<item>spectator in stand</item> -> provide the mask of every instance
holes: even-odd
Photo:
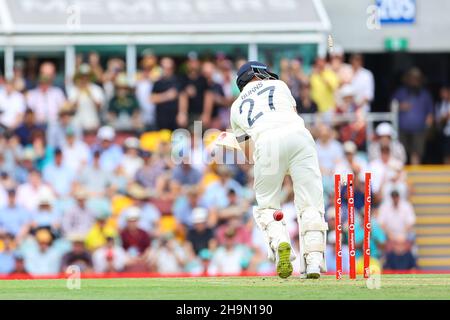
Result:
[[[243,188],[237,181],[232,178],[233,175],[231,169],[226,165],[220,165],[217,169],[217,173],[219,177],[219,180],[210,184],[205,191],[202,197],[202,203],[209,209],[217,210],[225,208],[229,205],[229,201],[228,194],[229,190],[234,190],[238,197],[242,197],[243,193]]]
[[[215,240],[214,237],[214,233],[212,229],[208,227],[207,223],[208,217],[208,210],[204,208],[198,207],[192,210],[192,222],[193,226],[189,230],[187,234],[187,239],[191,244],[195,253],[198,255],[202,249],[213,249]]]
[[[31,216],[30,212],[24,208],[17,205],[16,200],[16,194],[14,189],[10,189],[8,192],[8,199],[7,206],[1,209],[0,210],[0,234],[5,233],[13,235],[18,243],[24,238],[29,229],[29,225]]]
[[[307,82],[301,85],[299,89],[299,96],[296,100],[296,107],[297,111],[300,115],[305,114],[313,114],[318,112],[318,108],[316,103],[312,100],[311,95],[311,88],[310,84]]]
[[[56,274],[59,272],[61,265],[61,253],[55,243],[53,236],[47,229],[43,228],[36,231],[35,237],[30,240],[28,245],[23,250],[24,262],[26,271],[33,275],[47,275]]]
[[[107,68],[103,75],[103,87],[105,94],[105,102],[107,106],[111,100],[115,93],[115,85],[116,79],[120,73],[125,72],[125,63],[123,59],[117,58],[112,58],[107,61]]]
[[[53,161],[54,149],[46,143],[45,131],[41,130],[37,130],[32,133],[31,140],[31,145],[26,146],[25,150],[30,149],[33,151],[34,159],[34,164],[36,168],[40,171],[49,163]]]
[[[136,172],[135,178],[137,183],[138,183],[147,189],[152,190],[156,189],[156,182],[158,177],[163,173],[165,169],[165,165],[163,161],[159,157],[156,153],[152,153],[146,151],[142,153],[142,157],[144,161],[144,165]]]
[[[63,154],[61,149],[56,149],[54,153],[54,162],[46,165],[43,170],[43,179],[48,185],[52,187],[57,196],[63,197],[67,195],[71,192],[72,186],[76,176],[76,172],[74,171],[63,162]]]
[[[189,164],[189,159],[186,159],[180,164],[173,169],[173,172],[172,179],[182,186],[189,186],[199,184],[202,177],[202,173],[197,169],[191,166],[190,162]]]
[[[111,183],[110,173],[102,168],[100,164],[100,152],[95,150],[93,157],[92,163],[84,165],[81,169],[77,177],[77,182],[86,189],[91,197],[101,197],[105,196]]]
[[[178,221],[187,227],[191,227],[193,222],[193,210],[197,207],[203,207],[204,203],[202,201],[201,197],[201,193],[199,190],[198,186],[191,186],[186,188],[184,194],[179,196],[175,201],[173,207],[173,212]]]
[[[405,172],[401,166],[396,168],[391,168],[388,172],[386,181],[382,185],[380,192],[375,198],[381,199],[381,204],[392,200],[390,195],[393,190],[398,191],[401,199],[409,199],[410,193],[409,186],[407,180],[407,175],[406,170]]]
[[[59,212],[55,206],[56,199],[52,193],[45,192],[40,195],[38,208],[32,212],[31,217],[30,228],[30,232],[33,233],[37,230],[44,228],[48,229],[52,234],[53,237],[59,237],[61,229],[61,216]]]
[[[134,208],[138,208],[140,213],[139,216],[138,226],[152,237],[158,236],[158,226],[161,216],[161,214],[157,207],[151,202],[151,192],[150,192],[138,184],[133,182],[127,189],[128,193],[128,197],[132,199],[132,206],[127,208],[120,213],[118,224],[120,229],[122,229],[126,226],[127,220],[128,211]]]
[[[115,80],[115,92],[112,98],[109,102],[108,111],[108,121],[112,127],[113,127],[117,130],[129,131],[142,129],[142,123],[140,118],[139,105],[134,93],[125,73],[119,73]]]
[[[117,229],[107,222],[111,214],[104,210],[99,209],[95,217],[96,220],[86,236],[85,243],[88,250],[92,251],[102,247],[106,245],[107,249],[114,245],[114,239],[117,235]],[[109,243],[111,238],[113,243]]]
[[[146,49],[142,52],[143,56],[141,63],[142,71],[138,80],[136,84],[136,97],[139,103],[140,108],[140,112],[142,116],[142,120],[146,130],[154,130],[156,126],[155,104],[151,102],[150,97],[153,90],[154,83],[161,77],[161,70],[157,63],[157,58],[151,49]]]
[[[234,189],[230,189],[227,191],[227,195],[228,205],[225,207],[217,210],[217,220],[218,224],[222,224],[228,222],[232,219],[235,223],[237,217],[237,221],[241,221],[244,216],[249,210],[250,204],[248,200],[243,198],[244,197],[239,197]],[[239,226],[235,226],[236,228]]]
[[[245,270],[248,265],[250,261],[251,253],[248,247],[241,245],[236,244],[236,234],[234,229],[230,229],[225,232],[225,240],[224,245],[219,247],[213,254],[209,267],[208,272],[210,275],[221,274],[238,274]]]
[[[102,82],[103,82],[104,72],[103,67],[101,66],[99,53],[94,52],[90,52],[88,55],[88,64],[92,72],[92,82],[100,86],[101,86]]]
[[[45,127],[43,125],[37,124],[35,114],[31,109],[27,109],[25,112],[23,122],[16,128],[15,133],[19,138],[20,142],[22,146],[25,146],[32,143],[32,133],[35,131],[40,130],[44,130]]]
[[[414,239],[413,228],[416,220],[413,206],[406,199],[401,199],[398,191],[394,189],[391,193],[392,201],[383,203],[380,207],[377,219],[378,222],[387,235],[388,240],[393,240],[400,235],[406,236],[408,240]]]
[[[368,157],[370,161],[381,158],[381,148],[384,146],[389,146],[391,151],[391,156],[402,164],[406,164],[406,153],[404,148],[402,144],[395,138],[395,134],[394,130],[390,124],[385,122],[379,124],[376,128],[376,135],[375,140],[370,143],[368,149]]]
[[[421,162],[424,150],[427,130],[433,123],[433,103],[431,95],[427,89],[423,85],[423,76],[421,71],[417,68],[412,68],[406,74],[404,78],[404,85],[394,92],[393,99],[399,101],[399,118],[400,140],[405,147],[409,157],[410,164],[420,164]]]
[[[39,124],[44,125],[58,121],[58,114],[60,109],[66,100],[63,91],[59,88],[53,85],[54,75],[54,71],[50,70],[55,68],[52,63],[47,62],[42,64],[37,88],[30,90],[27,95],[27,105],[36,113],[36,122]],[[49,71],[45,70],[49,69]]]
[[[123,154],[122,148],[117,144],[115,142],[116,132],[112,127],[108,126],[103,126],[98,130],[97,134],[98,144],[93,149],[101,152],[99,161],[101,169],[107,172],[113,172],[120,164],[122,160]]]
[[[374,160],[370,162],[370,170],[375,173],[372,177],[372,189],[375,194],[381,192],[384,185],[390,181],[394,177],[403,169],[403,164],[399,161],[391,156],[391,150],[390,146],[386,145],[386,146],[381,147],[381,153],[380,158]]]
[[[94,76],[92,69],[88,64],[82,64],[78,70],[74,77],[74,86],[71,86],[68,90],[68,98],[70,103],[70,107],[74,112],[74,119],[76,126],[81,128],[85,131],[95,131],[100,125],[100,113],[105,101],[105,97],[102,88],[93,82]]]
[[[207,89],[205,93],[204,106],[203,113],[201,118],[203,127],[224,128],[229,121],[229,116],[225,116],[229,110],[230,103],[230,99],[226,97],[223,86],[219,83],[217,81],[214,76],[216,71],[216,68],[214,64],[210,62],[204,62],[202,68],[202,73],[206,80],[207,85]]]
[[[200,120],[201,116],[204,112],[204,104],[205,94],[207,87],[207,82],[201,71],[201,63],[196,52],[190,52],[188,55],[188,59],[186,63],[186,74],[181,79],[181,90],[179,94],[179,106],[180,112],[184,112],[188,113],[188,124],[192,124],[196,120]],[[204,124],[208,126],[208,123]]]
[[[7,233],[3,235],[0,230],[0,243],[2,243],[3,247],[0,251],[0,275],[10,274],[14,271],[15,267],[15,250],[16,245],[14,241],[14,235]]]
[[[239,89],[236,84],[235,80],[236,78],[236,74],[233,68],[233,64],[231,60],[225,58],[215,63],[216,64],[219,72],[218,77],[216,80],[221,84],[225,98],[230,102],[227,104],[231,105],[234,100],[240,93]]]
[[[140,209],[137,207],[132,207],[127,209],[126,213],[126,225],[123,229],[120,234],[123,248],[126,250],[131,257],[135,257],[143,254],[150,245],[150,238],[148,233],[139,227],[140,213]]]
[[[23,155],[23,148],[20,143],[19,138],[12,132],[5,132],[5,134],[0,137],[0,151],[1,149],[0,158],[0,172],[3,172],[5,174],[12,180],[16,177],[16,175],[19,170],[19,165],[20,159]],[[14,185],[17,181],[12,181]]]
[[[179,244],[172,234],[165,234],[159,240],[155,248],[148,251],[147,255],[147,259],[151,270],[163,274],[170,274],[179,273],[183,272],[187,261],[187,256],[185,248]]]
[[[62,148],[66,143],[66,134],[67,130],[72,130],[77,139],[82,139],[83,137],[82,127],[76,123],[74,117],[74,113],[72,108],[70,102],[66,102],[60,110],[59,115],[59,121],[48,125],[46,133],[47,145],[53,148],[57,147]]]
[[[166,129],[173,130],[179,127],[185,127],[188,123],[188,117],[187,110],[180,109],[178,102],[180,84],[175,74],[175,65],[174,60],[168,57],[162,58],[160,63],[162,70],[162,76],[159,80],[155,82],[151,96],[150,101],[156,105],[156,122],[158,126],[158,129]]]
[[[136,175],[138,171],[144,164],[144,160],[139,156],[140,148],[140,142],[138,138],[131,136],[126,138],[123,143],[125,151],[120,164],[128,181],[132,181]]]
[[[391,241],[392,245],[392,249],[388,252],[387,251],[384,268],[387,270],[411,270],[417,268],[416,260],[411,250],[411,246],[410,242],[406,239],[404,235],[398,235]]]
[[[309,81],[303,69],[303,61],[301,57],[290,60],[286,59],[282,59],[280,62],[282,72],[280,74],[280,79],[284,81],[288,86],[291,90],[292,95],[296,99],[300,99],[300,92],[304,84],[307,84]]]
[[[353,70],[351,65],[344,62],[344,51],[342,47],[336,44],[330,54],[330,68],[335,72],[339,79],[340,85],[350,84],[352,82],[353,74]]]
[[[95,221],[95,214],[92,209],[87,207],[86,202],[88,199],[88,193],[83,187],[77,187],[74,192],[74,199],[75,203],[68,209],[64,213],[62,219],[62,229],[63,235],[75,235],[86,236],[92,227]]]
[[[442,129],[443,136],[444,138],[443,149],[444,163],[450,164],[450,86],[447,85],[440,88],[440,101],[436,107],[438,115],[438,119],[439,125]]]
[[[114,237],[107,237],[105,240],[105,244],[99,248],[95,250],[92,256],[94,271],[98,273],[111,273],[120,272],[124,270],[127,264],[128,260],[127,254],[123,248],[115,243]]]
[[[337,103],[336,108],[336,112],[339,113],[355,113],[359,108],[359,107],[355,101],[355,91],[354,87],[350,84],[344,84],[338,89],[337,94],[339,97],[339,103]]]
[[[16,90],[15,91],[13,80],[5,81],[4,90],[0,90],[0,125],[10,130],[14,130],[22,123],[23,119],[24,113],[26,109],[25,99],[22,93]]]
[[[36,170],[32,170],[28,175],[28,180],[26,183],[19,185],[17,189],[16,200],[17,205],[25,208],[31,211],[35,211],[38,207],[40,199],[42,194],[47,195],[54,195],[50,187],[42,181],[41,173]]]
[[[343,160],[344,156],[343,148],[339,141],[334,138],[334,133],[330,127],[322,123],[317,126],[318,136],[316,140],[316,146],[318,157],[320,169],[321,170],[325,193],[330,193],[333,189],[334,170],[336,166],[339,162]]]
[[[336,112],[339,113],[349,113],[355,115],[355,120],[341,126],[339,130],[340,137],[342,141],[352,140],[357,146],[359,150],[365,149],[366,135],[366,122],[364,116],[365,113],[361,107],[357,104],[355,100],[356,94],[354,89],[351,84],[344,84],[338,91],[337,95],[340,97]]]
[[[13,177],[12,175],[12,179],[14,179],[14,185],[18,185],[26,183],[28,179],[29,175],[32,171],[36,170],[36,168],[34,164],[34,154],[33,150],[29,148],[25,148],[20,156],[17,161],[17,166],[15,167],[15,171]]]
[[[64,166],[68,167],[72,172],[79,173],[80,169],[87,165],[91,157],[90,150],[87,144],[77,136],[76,131],[72,127],[68,127],[65,131],[65,141],[61,148],[63,155],[63,160]]]
[[[81,273],[88,273],[92,272],[93,268],[92,258],[90,253],[85,247],[84,240],[83,236],[75,234],[67,237],[72,243],[72,247],[70,251],[65,254],[62,258],[61,265],[61,272],[65,272],[69,266],[77,266]]]
[[[345,155],[344,159],[337,164],[335,168],[335,173],[341,174],[341,176],[345,178],[349,173],[353,173],[356,179],[357,177],[360,181],[364,181],[365,177],[365,173],[368,169],[368,166],[365,160],[361,157],[357,155],[357,148],[356,144],[352,141],[346,141],[343,145],[344,155]]]
[[[365,112],[370,112],[370,104],[374,97],[374,78],[372,72],[364,67],[364,59],[362,54],[352,54],[350,58],[350,63],[352,67],[353,71],[353,76],[351,82],[351,84],[355,92],[355,101],[359,108],[361,108]]]
[[[25,93],[25,91],[31,89],[33,85],[32,84],[30,80],[25,77],[25,75],[24,71],[26,67],[25,61],[21,60],[17,60],[14,62],[13,71],[13,75],[12,80],[15,90],[22,93]]]
[[[225,220],[220,221],[223,222],[217,227],[215,232],[216,236],[215,238],[219,245],[225,245],[227,236],[226,237],[228,231],[233,229],[234,235],[234,243],[242,245],[249,247],[251,246],[252,231],[251,227],[253,227],[253,222],[249,223],[244,223],[243,215],[241,213],[229,217]]]
[[[319,112],[324,113],[328,113],[334,110],[336,104],[335,99],[335,93],[338,88],[339,84],[339,80],[336,74],[331,69],[327,67],[325,57],[317,57],[314,66],[312,74],[310,79],[311,87],[311,94],[312,98],[317,105]]]
[[[224,59],[218,66],[219,71],[221,80],[217,80],[221,85],[224,96],[224,100],[218,100],[221,102],[221,106],[218,110],[218,117],[223,128],[225,129],[230,127],[229,121],[230,115],[230,107],[234,101],[240,93],[239,89],[236,84],[235,80],[237,76],[235,71],[233,68],[233,63],[228,59]]]

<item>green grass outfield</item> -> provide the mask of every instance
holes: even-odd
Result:
[[[278,299],[311,299],[315,300],[328,299],[450,299],[450,274],[421,274],[419,275],[381,275],[379,289],[368,289],[365,280],[361,278],[354,280],[343,279],[337,282],[333,276],[325,276],[318,280],[301,280],[297,277],[292,277],[286,280],[275,277],[258,277],[184,278],[133,278],[111,279],[82,279],[80,290],[69,290],[66,286],[66,280],[0,280],[0,299],[172,299],[226,300],[255,299],[271,300]]]

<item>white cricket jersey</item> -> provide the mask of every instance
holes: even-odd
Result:
[[[295,110],[296,102],[291,93],[287,85],[281,80],[263,80],[249,82],[243,89],[239,96],[232,105],[231,110],[230,119],[231,127],[239,142],[242,142],[246,136],[250,136],[255,142],[259,134],[274,129],[284,128],[291,126],[304,127],[304,121]]]

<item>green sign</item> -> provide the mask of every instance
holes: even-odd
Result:
[[[387,51],[405,51],[408,49],[409,43],[408,39],[404,38],[386,38],[384,42],[386,52]]]

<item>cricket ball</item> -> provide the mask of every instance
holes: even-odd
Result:
[[[278,210],[274,212],[273,217],[275,221],[279,221],[283,219],[283,215],[282,211]]]

